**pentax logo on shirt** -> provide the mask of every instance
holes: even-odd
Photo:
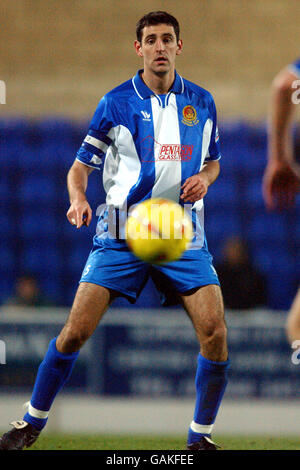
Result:
[[[193,150],[193,145],[167,144],[169,145],[161,145],[160,147],[160,151],[158,156],[158,160],[181,161],[186,161],[191,159]]]
[[[190,144],[161,144],[155,140],[152,136],[148,136],[143,140],[141,148],[142,152],[141,159],[142,162],[167,161],[187,161],[191,160],[193,151],[194,145]]]

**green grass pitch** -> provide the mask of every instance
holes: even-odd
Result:
[[[47,433],[41,435],[34,445],[29,450],[184,450],[186,437],[170,436],[168,437],[164,436],[112,435],[94,435],[72,434],[54,434]],[[285,437],[243,436],[221,436],[215,435],[214,439],[216,443],[220,444],[223,450],[300,450],[300,437]]]

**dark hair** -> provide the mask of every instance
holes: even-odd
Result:
[[[143,16],[138,22],[136,26],[136,36],[138,41],[141,42],[142,40],[142,32],[145,26],[151,26],[161,24],[165,24],[173,26],[176,37],[177,43],[179,39],[180,31],[179,24],[176,18],[168,13],[163,11],[154,11],[156,12],[151,12]]]

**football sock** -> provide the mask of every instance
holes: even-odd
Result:
[[[66,382],[71,374],[74,364],[78,356],[79,351],[69,354],[60,353],[56,348],[56,337],[50,341],[48,350],[42,362],[39,367],[27,413],[25,414],[23,419],[41,431],[46,424],[50,408],[57,394]]]
[[[229,360],[222,362],[216,362],[208,360],[199,354],[198,359],[198,363],[195,382],[196,386],[196,400],[194,418],[190,426],[188,434],[188,444],[198,441],[200,436],[210,436],[221,401],[223,397],[228,380],[227,378],[229,365]]]

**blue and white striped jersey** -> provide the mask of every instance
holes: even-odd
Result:
[[[115,208],[129,207],[146,199],[157,197],[168,198],[183,205],[180,199],[182,185],[187,178],[199,172],[206,161],[219,159],[220,155],[216,111],[214,100],[208,91],[184,79],[177,73],[171,90],[165,95],[156,95],[143,82],[138,71],[134,78],[122,84],[108,93],[101,99],[91,122],[89,130],[76,156],[79,161],[98,170],[104,162],[103,173],[103,184],[106,194],[106,204]],[[193,204],[193,209],[203,212],[203,199]],[[199,222],[202,217],[197,217]]]

